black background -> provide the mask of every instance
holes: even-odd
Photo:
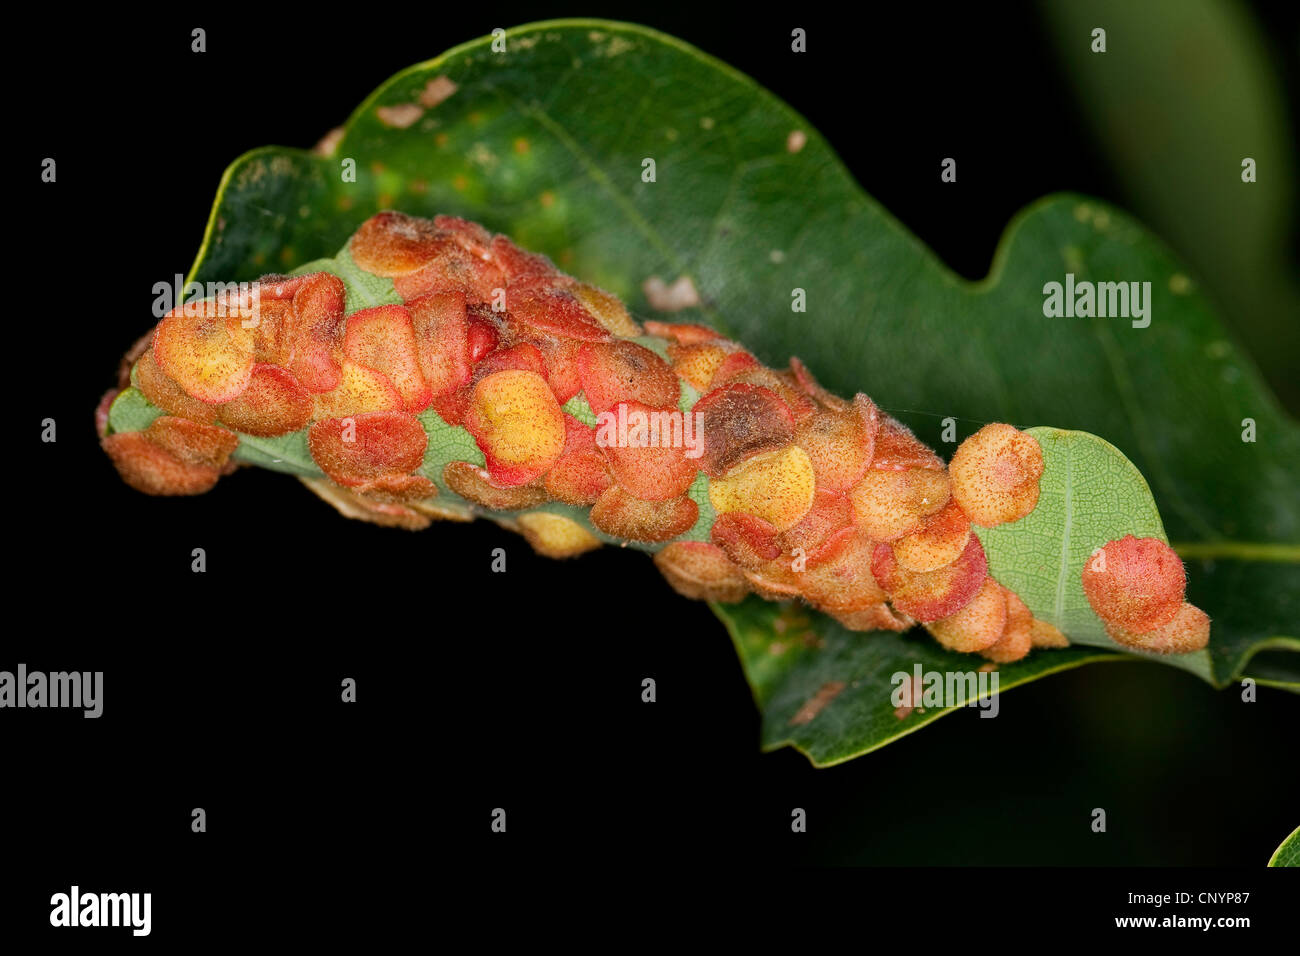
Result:
[[[105,716],[95,721],[62,711],[6,711],[0,719],[6,832],[7,932],[47,925],[49,894],[69,888],[152,891],[157,939],[237,930],[198,891],[222,886],[247,919],[285,928],[283,912],[315,892],[320,911],[287,928],[338,930],[367,923],[369,907],[425,893],[435,881],[477,866],[634,868],[803,863],[1259,866],[1300,819],[1293,754],[1300,698],[1266,690],[1252,707],[1174,671],[1132,663],[1080,669],[1015,690],[994,722],[960,712],[914,736],[836,769],[816,771],[796,752],[758,753],[759,718],[725,632],[705,606],[676,597],[640,554],[609,549],[563,564],[535,557],[519,538],[484,522],[411,534],[343,520],[288,477],[247,469],[197,499],[149,499],[124,487],[95,443],[91,414],[124,349],[151,325],[152,284],[188,270],[222,169],[243,150],[270,143],[308,147],[392,72],[495,27],[578,13],[636,20],[677,35],[745,71],[799,109],[837,148],[859,182],[964,276],[982,277],[1007,220],[1028,201],[1063,188],[1117,199],[1030,8],[1013,4],[731,16],[695,9],[480,5],[463,10],[353,11],[346,17],[188,12],[39,26],[16,42],[58,55],[22,82],[9,159],[30,211],[17,224],[16,281],[9,287],[10,331],[21,355],[22,440],[10,446],[10,616],[0,668],[105,670]],[[1074,919],[1105,919],[1125,891],[1149,882],[1111,874],[1068,904]],[[1291,9],[1261,7],[1280,48],[1295,29]],[[940,186],[938,158],[961,156],[960,183]],[[58,158],[57,185],[34,185],[42,156]],[[58,444],[40,444],[32,421],[57,420]],[[791,27],[808,29],[809,55],[789,53]],[[997,877],[1031,898],[1043,885],[1023,876]],[[809,833],[790,833],[791,807],[809,811]],[[1108,807],[1110,832],[1091,833],[1089,812]],[[507,808],[508,834],[489,832],[491,808]],[[358,680],[358,704],[339,702],[342,678]],[[190,833],[191,808],[207,809],[208,833]],[[192,27],[207,29],[207,54],[190,53]],[[207,549],[208,573],[190,573],[193,547]],[[507,549],[508,573],[491,574],[490,551]],[[641,703],[640,681],[656,678],[659,702]],[[912,874],[894,884],[897,897],[928,876]]]

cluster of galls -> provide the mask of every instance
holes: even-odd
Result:
[[[718,511],[709,542],[670,542],[655,559],[676,589],[689,596],[734,602],[752,591],[772,600],[801,598],[854,630],[903,630],[919,622],[947,649],[980,653],[999,664],[1021,659],[1034,647],[1064,647],[1068,642],[1054,625],[1035,619],[1019,597],[989,576],[984,552],[971,524],[991,526],[1023,518],[1036,505],[1043,458],[1036,441],[1008,425],[988,425],[961,445],[950,469],[903,426],[882,412],[863,394],[848,402],[823,391],[796,359],[789,375],[754,367],[745,386],[767,392],[762,408],[779,407],[782,416],[749,417],[735,434],[769,438],[756,449],[746,449],[739,462],[724,462],[710,485],[710,496]],[[731,386],[713,381],[701,403]],[[717,432],[705,426],[706,448]]]
[[[424,220],[386,211],[362,224],[348,250],[360,269],[391,280],[403,303],[345,313],[345,286],[331,273],[265,278],[257,285],[256,311],[234,294],[165,316],[134,362],[134,383],[165,414],[144,431],[106,435],[104,445],[128,483],[151,494],[204,492],[227,470],[240,433],[270,437],[306,430],[309,452],[328,480],[309,484],[347,516],[413,528],[460,512],[439,505],[437,486],[422,473],[428,437],[417,415],[431,408],[447,425],[466,428],[484,454],[485,467],[453,460],[441,472],[442,483],[456,495],[491,512],[520,512],[507,520],[542,553],[563,558],[601,544],[579,521],[533,508],[551,500],[590,508],[590,524],[612,538],[663,546],[654,559],[675,589],[691,597],[735,602],[751,591],[772,599],[801,598],[852,628],[904,630],[919,621],[946,647],[1008,663],[1037,646],[1063,647],[1067,640],[991,577],[972,523],[988,527],[1022,518],[1036,505],[1043,455],[1033,438],[1001,423],[983,428],[959,447],[950,467],[863,394],[844,401],[821,388],[797,359],[786,372],[766,368],[740,346],[701,326],[633,321],[617,298],[563,274],[549,261],[459,218]],[[623,421],[688,412],[703,444],[597,441],[600,433],[563,408],[580,394],[593,413]],[[705,540],[678,540],[699,522],[696,482],[703,473],[716,517]]]
[[[420,472],[429,438],[416,415],[431,408],[448,424],[467,427],[483,447],[488,469],[457,461],[442,474],[447,486],[487,509],[516,509],[553,497],[589,503],[602,476],[590,431],[558,407],[578,392],[582,346],[614,346],[615,336],[640,332],[614,297],[561,274],[549,261],[463,220],[442,216],[435,222],[385,212],[364,223],[348,249],[358,266],[392,280],[404,303],[367,308],[345,316],[346,286],[332,273],[264,277],[255,288],[172,310],[130,357],[138,390],[166,414],[144,431],[109,434],[102,441],[127,483],[152,494],[193,494],[208,490],[233,465],[228,461],[241,433],[265,438],[307,430],[309,453],[330,481],[311,485],[349,516],[411,527],[462,512],[437,505],[438,487]],[[496,290],[508,290],[510,312],[492,308]],[[101,406],[100,427],[104,434],[112,393]],[[538,480],[544,473],[555,494],[539,491]]]

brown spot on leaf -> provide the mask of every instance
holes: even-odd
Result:
[[[894,716],[901,721],[910,715],[917,706],[922,697],[923,683],[919,678],[913,675],[912,679],[901,688],[903,704],[894,710]]]
[[[789,726],[798,726],[808,724],[833,700],[848,686],[842,681],[831,681],[822,685],[815,695],[804,703],[799,710],[789,721]]]

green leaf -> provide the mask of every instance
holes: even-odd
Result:
[[[130,386],[122,391],[110,405],[108,419],[108,433],[143,430],[164,412],[151,404],[136,387]]]
[[[1297,827],[1277,848],[1267,864],[1271,867],[1300,867],[1300,827]]]
[[[1266,390],[1252,364],[1229,339],[1193,276],[1158,240],[1121,211],[1082,197],[1060,194],[1037,202],[1012,220],[986,280],[969,283],[948,270],[856,185],[825,141],[803,118],[741,74],[670,37],[631,25],[579,20],[534,24],[506,31],[507,54],[492,54],[486,36],[395,75],[355,111],[329,155],[269,147],[243,155],[226,171],[190,281],[243,280],[333,254],[363,220],[382,208],[466,216],[552,257],[563,269],[622,296],[636,315],[710,323],[743,342],[770,365],[800,354],[826,386],[843,394],[861,389],[938,449],[947,418],[961,425],[958,440],[990,420],[1088,431],[1123,451],[1145,475],[1171,541],[1189,560],[1189,597],[1215,621],[1210,654],[1192,668],[1221,686],[1244,672],[1255,652],[1294,658],[1300,511],[1294,489],[1300,430]],[[822,763],[864,752],[939,714],[934,709],[899,720],[880,704],[881,681],[919,661],[941,668],[969,670],[973,658],[946,654],[924,635],[852,635],[820,616],[754,601],[718,611],[728,625],[764,715],[765,747],[789,739]],[[1126,318],[1045,318],[1043,287],[1070,272],[1080,281],[1150,282],[1150,326],[1136,329]],[[1002,688],[1086,661],[1122,659],[1108,650],[1079,647],[1037,654],[1000,670]],[[642,289],[651,277],[690,280],[700,304],[666,316],[655,312]],[[1103,505],[1139,529],[1161,524],[1131,483],[1113,486],[1117,500]],[[846,688],[812,721],[789,728],[788,720],[826,681],[843,680]],[[810,646],[773,653],[791,613],[805,620]],[[791,312],[793,289],[806,291],[807,312]],[[656,161],[654,182],[641,178],[647,157]],[[1242,442],[1248,418],[1257,440]]]
[[[792,605],[776,606],[752,596],[737,605],[713,605],[728,628],[762,714],[761,742],[764,752],[792,745],[818,766],[834,765],[877,749],[963,706],[976,706],[982,695],[958,695],[955,707],[923,706],[908,710],[893,695],[905,682],[910,683],[919,666],[923,675],[938,674],[946,683],[949,675],[969,675],[978,682],[980,665],[992,667],[980,657],[946,651],[920,629],[903,634],[850,632],[828,617]],[[1091,662],[1123,660],[1123,655],[1085,647],[1030,654],[1025,660],[996,668],[998,693],[1043,676]]]
[[[240,443],[231,457],[244,463],[296,475],[308,477],[322,477],[322,472],[311,457],[307,442],[307,429],[295,433],[271,438],[253,436],[238,432]]]
[[[291,274],[302,275],[322,271],[330,272],[340,278],[345,288],[345,313],[349,315],[359,310],[388,304],[399,305],[404,301],[395,291],[392,279],[374,275],[359,268],[352,259],[348,249],[345,245],[333,258],[315,260],[294,268]]]

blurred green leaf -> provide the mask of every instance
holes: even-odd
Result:
[[[1283,74],[1245,4],[1220,0],[1096,0],[1085,4],[1043,0],[1040,9],[1098,149],[1110,162],[1131,209],[1183,255],[1292,410],[1300,406],[1300,384],[1292,373],[1300,363],[1300,340],[1292,331],[1300,305],[1292,230],[1295,222],[1296,180],[1295,138],[1283,92]],[[1092,29],[1106,29],[1107,52],[1092,53]],[[1248,157],[1256,161],[1256,183],[1242,182],[1242,161]]]

